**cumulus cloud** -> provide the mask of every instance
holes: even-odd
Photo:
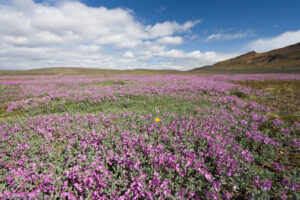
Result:
[[[182,44],[183,42],[183,41],[182,37],[177,36],[173,37],[167,36],[168,37],[163,37],[157,40],[158,43],[161,44],[177,45]]]
[[[200,20],[195,20],[197,21],[188,21],[181,25],[174,21],[172,22],[167,21],[163,23],[158,23],[153,26],[149,25],[146,27],[146,31],[149,33],[151,38],[157,38],[163,36],[167,36],[172,35],[177,32],[184,32],[188,31],[194,26],[199,23],[200,23]]]
[[[290,45],[300,42],[300,30],[296,30],[298,31],[288,31],[281,34],[277,36],[268,38],[261,38],[254,41],[248,44],[248,48],[255,51],[259,52],[263,52],[275,49],[284,47]]]
[[[119,8],[109,9],[105,7],[89,7],[84,4],[77,1],[67,1],[47,0],[42,3],[36,3],[31,0],[0,0],[0,69],[25,69],[47,67],[93,67],[123,69],[138,68],[153,68],[178,69],[185,70],[216,62],[234,56],[231,54],[220,54],[213,52],[203,52],[198,51],[188,52],[181,50],[169,48],[171,45],[181,45],[184,41],[180,35],[183,35],[191,32],[193,27],[200,23],[200,20],[192,21],[187,21],[182,24],[173,21],[169,21],[153,24],[143,24],[134,17],[133,11]]]
[[[209,35],[206,39],[206,41],[215,40],[228,40],[241,39],[249,36],[249,32],[240,32],[238,33],[228,34],[218,33]]]
[[[124,57],[130,58],[134,58],[134,54],[130,51],[128,51],[124,53]]]

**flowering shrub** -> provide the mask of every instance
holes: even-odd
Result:
[[[105,77],[77,76],[62,77],[58,76],[39,76],[16,81],[5,77],[1,84],[7,86],[2,88],[1,99],[6,100],[7,112],[23,114],[17,119],[2,119],[0,125],[0,198],[49,199],[191,199],[299,199],[299,160],[293,163],[291,155],[299,154],[299,124],[290,125],[278,119],[270,120],[265,116],[271,109],[250,101],[246,98],[251,95],[263,96],[262,92],[226,82],[224,76],[199,77],[195,76],[155,76],[149,77],[128,75]],[[257,76],[261,78],[274,78],[274,75]],[[242,75],[234,78],[243,79]],[[228,81],[234,77],[227,76]]]

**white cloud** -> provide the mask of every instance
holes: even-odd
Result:
[[[240,32],[238,33],[228,34],[218,33],[209,35],[206,39],[206,41],[215,40],[228,40],[241,39],[249,36],[249,32]]]
[[[79,44],[78,49],[84,52],[96,52],[100,50],[100,47],[96,45],[80,45]]]
[[[172,22],[167,21],[163,23],[158,23],[153,26],[149,25],[146,27],[146,31],[150,33],[150,37],[153,38],[172,35],[177,32],[184,32],[188,31],[194,26],[199,23],[200,23],[200,20],[196,20],[198,21],[188,21],[181,25],[174,21]]]
[[[191,32],[192,28],[201,22],[200,20],[190,21],[180,24],[175,21],[167,21],[151,25],[142,23],[134,17],[133,11],[119,8],[111,9],[103,7],[89,7],[77,1],[63,0],[47,0],[40,4],[36,3],[31,0],[0,0],[0,69],[23,69],[47,67],[93,67],[123,69],[134,68],[164,68],[185,70],[216,62],[234,56],[231,54],[221,54],[213,52],[203,52],[198,51],[186,52],[182,50],[168,48],[171,45],[178,45],[184,42],[181,36]]]
[[[193,35],[188,38],[192,40],[198,38],[198,36],[197,35]]]
[[[277,36],[269,38],[261,38],[254,41],[248,44],[248,48],[255,51],[259,52],[263,52],[275,49],[284,47],[290,45],[300,42],[300,30],[296,30],[298,31],[288,31],[281,34]]]
[[[181,44],[183,43],[183,39],[181,37],[177,36],[173,37],[168,36],[164,37],[163,37],[157,40],[157,43],[162,44],[177,45]]]
[[[130,51],[127,51],[123,56],[127,58],[134,58],[134,54]]]

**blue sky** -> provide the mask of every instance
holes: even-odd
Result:
[[[180,23],[190,20],[201,20],[201,24],[197,25],[192,29],[193,33],[199,37],[197,40],[190,43],[185,48],[192,50],[196,50],[200,48],[203,51],[215,51],[220,50],[226,52],[239,51],[243,49],[242,45],[256,38],[263,37],[273,37],[287,31],[300,29],[300,0],[289,0],[285,1],[281,0],[211,0],[207,1],[195,0],[109,0],[82,0],[81,2],[94,7],[103,6],[110,8],[121,7],[131,9],[137,17],[143,22],[149,24],[154,24],[158,22],[169,21],[175,20]],[[227,40],[204,42],[202,41],[210,35],[218,33],[229,34],[234,34],[239,33],[249,32],[248,36],[235,41]]]
[[[0,0],[0,23],[5,25],[0,30],[0,69],[23,69],[47,67],[92,67],[122,69],[147,68],[152,69],[173,69],[186,70],[214,63],[252,50],[262,52],[300,42],[300,1],[294,0],[267,0],[263,1],[253,0],[213,0],[209,1],[191,0],[85,0],[78,1],[54,0]]]

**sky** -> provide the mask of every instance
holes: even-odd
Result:
[[[263,52],[300,42],[300,0],[212,0],[208,1],[192,0],[0,0],[0,70],[31,69],[50,67],[81,67],[115,69],[164,69],[187,70],[211,64],[237,56],[250,51]]]

